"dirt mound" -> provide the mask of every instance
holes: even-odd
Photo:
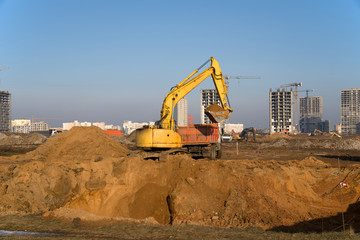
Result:
[[[44,144],[42,143],[46,142],[47,139],[48,138],[43,135],[38,133],[35,133],[28,135],[23,138],[23,144]]]
[[[347,150],[351,150],[360,151],[360,139],[351,139],[331,138],[321,139],[315,138],[311,138],[303,139],[290,137],[280,138],[275,137],[272,141],[266,140],[259,140],[259,142],[262,142],[261,148],[287,148],[310,149],[322,149],[340,150],[342,151]],[[268,135],[271,136],[273,135]]]
[[[291,139],[291,136],[287,135],[288,134],[278,133],[273,133],[275,134],[267,135],[263,136],[263,137],[258,139],[258,142],[269,142],[274,141],[280,139]]]
[[[2,134],[1,132],[0,137],[0,145],[8,146],[13,145],[39,145],[44,143],[47,139],[46,137],[42,135],[37,133],[27,134],[18,134],[14,133]]]
[[[314,157],[307,157],[299,161],[291,160],[284,161],[249,159],[236,160],[226,159],[211,161],[204,159],[195,160],[186,154],[176,154],[160,161],[144,160],[140,154],[130,153],[124,145],[114,140],[97,127],[75,127],[50,139],[36,150],[25,155],[8,158],[0,158],[0,214],[43,214],[47,216],[88,219],[132,219],[136,221],[179,224],[192,223],[225,227],[241,227],[254,226],[268,228],[279,226],[287,226],[307,220],[335,215],[340,211],[339,190],[339,169],[330,166]],[[342,191],[345,207],[357,201],[360,196],[360,168],[355,166],[341,169],[341,180],[350,186]]]
[[[50,161],[63,160],[72,160],[85,161],[92,160],[99,161],[104,158],[109,157],[118,157],[125,156],[129,151],[124,145],[117,142],[106,134],[98,127],[93,126],[91,127],[74,127],[69,131],[58,134],[54,137],[48,140],[47,143],[41,146],[35,150],[27,154],[30,157],[34,159],[45,158]]]

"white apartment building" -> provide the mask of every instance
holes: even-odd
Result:
[[[23,133],[27,133],[39,131],[47,131],[50,129],[50,125],[49,124],[42,121],[41,122],[37,122],[31,123],[31,120],[29,119],[16,119],[11,122],[12,128],[12,132]]]
[[[21,133],[30,133],[31,125],[31,120],[27,119],[16,119],[11,121],[11,130],[12,132]]]
[[[153,125],[156,123],[154,122],[143,122],[141,123],[129,121],[124,121],[123,123],[123,127],[124,135],[129,135],[134,131],[137,129],[139,129],[146,125]]]
[[[93,122],[95,123],[87,122],[80,122],[77,120],[76,120],[73,122],[63,123],[63,131],[67,131],[71,129],[73,127],[85,127],[96,126],[102,129],[103,130],[121,130],[121,128],[119,125],[115,125],[109,124],[111,125],[106,125],[105,122]]]
[[[63,123],[63,131],[65,131],[69,130],[73,127],[78,127],[82,126],[84,127],[88,127],[92,126],[92,123],[90,122],[80,122],[77,120],[73,121],[75,122]]]

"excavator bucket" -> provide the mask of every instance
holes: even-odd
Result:
[[[219,123],[225,120],[226,119],[228,119],[231,113],[227,110],[226,110],[217,104],[213,104],[211,105],[205,109],[205,113],[213,123]]]

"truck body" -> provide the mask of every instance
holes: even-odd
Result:
[[[219,130],[218,124],[194,124],[196,125],[178,127],[177,132],[181,137],[182,142],[183,146],[182,147],[187,149],[187,151],[191,153],[193,157],[202,157],[207,155],[211,159],[215,159],[216,157],[220,157],[221,153],[220,139]]]
[[[213,143],[217,143],[219,139],[219,131],[218,124],[194,124],[196,125],[188,126],[184,126],[178,127],[177,131],[180,135],[182,140],[182,144],[185,145],[209,144]]]

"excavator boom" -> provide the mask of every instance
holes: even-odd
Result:
[[[227,90],[222,74],[221,69],[218,63],[215,58],[211,57],[210,59],[197,69],[181,82],[174,87],[167,95],[164,100],[162,106],[161,114],[161,119],[159,122],[159,128],[170,129],[174,130],[175,125],[173,119],[172,120],[173,111],[178,101],[188,94],[191,91],[208,77],[211,75],[215,86],[220,98],[222,109],[220,106],[211,108],[206,113],[210,118],[214,122],[220,122],[225,119],[228,118],[233,110],[229,107],[226,100]],[[194,76],[207,62],[211,61],[211,66],[199,74]]]

